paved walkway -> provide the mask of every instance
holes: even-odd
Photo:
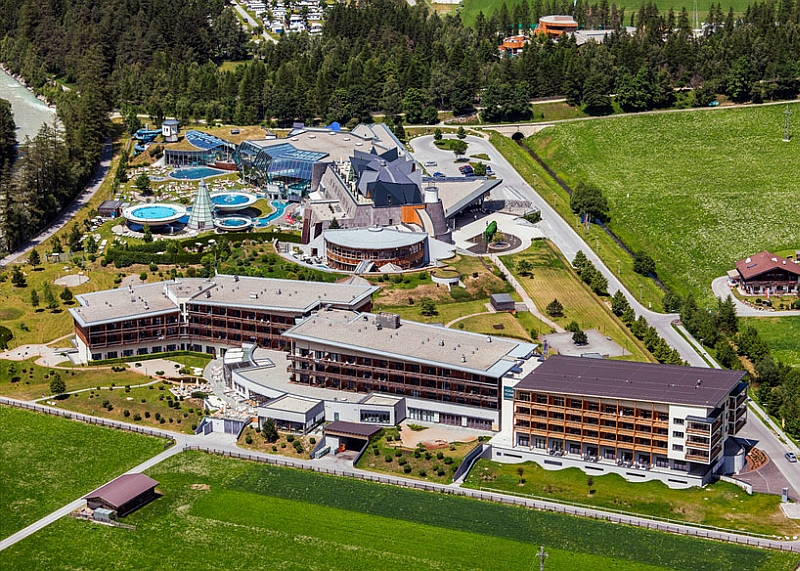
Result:
[[[237,447],[235,442],[230,437],[216,438],[169,433],[175,442],[174,446],[129,471],[129,473],[145,470],[170,457],[188,449],[205,451],[210,453],[290,467],[313,470],[319,472],[418,489],[455,494],[472,498],[528,507],[534,509],[559,512],[564,514],[632,525],[649,529],[760,547],[800,552],[800,541],[780,541],[772,539],[754,538],[747,535],[700,528],[696,526],[661,522],[642,517],[618,514],[598,509],[571,506],[544,500],[537,500],[493,492],[463,488],[453,484],[435,484],[398,476],[378,474],[344,465],[333,458],[314,460],[299,460],[253,451],[245,451]],[[64,516],[81,507],[83,500],[77,500],[0,542],[0,551]],[[143,427],[114,421],[119,428],[127,427],[140,433]],[[93,416],[72,412],[71,417],[78,420],[94,420]],[[6,404],[18,403],[29,406],[26,402],[13,399],[3,398]],[[41,410],[50,408],[36,404]],[[167,433],[153,429],[153,433]]]
[[[733,295],[726,276],[715,278],[712,282],[712,290],[715,296],[724,300],[730,295],[735,305],[737,316],[754,317],[771,317],[800,316],[800,310],[781,310],[777,311],[768,309],[759,309],[745,303]]]
[[[540,311],[538,309],[532,299],[530,298],[525,290],[508,269],[501,260],[500,257],[494,254],[488,255],[492,261],[497,264],[500,270],[505,273],[509,282],[520,296],[530,312],[558,333],[564,332],[563,328]]]

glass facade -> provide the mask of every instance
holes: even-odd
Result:
[[[237,167],[245,179],[264,187],[268,186],[277,187],[280,191],[282,199],[291,194],[300,196],[309,190],[311,183],[313,165],[328,154],[312,151],[300,150],[288,143],[267,147],[262,147],[252,141],[244,141],[237,149],[234,157]]]

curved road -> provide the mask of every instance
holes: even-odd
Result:
[[[622,290],[637,315],[643,315],[650,325],[654,327],[670,346],[678,350],[685,361],[693,366],[708,367],[706,362],[683,336],[672,327],[672,322],[680,318],[677,314],[665,314],[654,312],[643,306],[625,287],[583,239],[517,172],[514,168],[489,141],[469,134],[465,140],[469,143],[468,155],[486,153],[490,158],[492,168],[498,178],[502,179],[502,185],[513,187],[533,203],[542,213],[542,221],[536,224],[561,251],[567,259],[572,259],[580,249],[595,266],[608,279],[608,292],[613,295],[617,290]],[[432,134],[412,139],[413,157],[422,164],[432,160],[437,162],[436,170],[448,176],[461,176],[458,170],[459,164],[454,162],[452,152],[436,148]]]
[[[110,140],[103,144],[101,155],[101,161],[90,184],[66,207],[61,211],[56,219],[38,235],[16,250],[0,260],[0,267],[7,265],[24,255],[32,249],[45,241],[71,221],[75,216],[93,197],[100,188],[110,168],[112,156],[112,144]]]

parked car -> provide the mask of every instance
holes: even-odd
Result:
[[[459,166],[459,170],[462,174],[466,175],[473,174],[474,171],[471,165],[464,165],[460,167]]]
[[[796,463],[797,459],[796,455],[792,452],[787,452],[786,451],[785,456],[788,461],[792,463]]]
[[[487,165],[486,168],[486,175],[491,175],[493,174],[493,170],[492,170],[491,166]]]
[[[426,161],[424,164],[425,167],[435,167],[437,166],[437,162],[434,160],[428,160],[430,161]]]
[[[436,171],[438,172],[434,172],[432,176],[433,176],[434,179],[443,179],[447,177],[441,172]]]

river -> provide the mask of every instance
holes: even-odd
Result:
[[[41,102],[22,85],[11,76],[0,70],[0,98],[10,101],[15,123],[17,128],[16,135],[18,143],[24,142],[26,136],[33,138],[45,122],[52,124],[56,111]]]

